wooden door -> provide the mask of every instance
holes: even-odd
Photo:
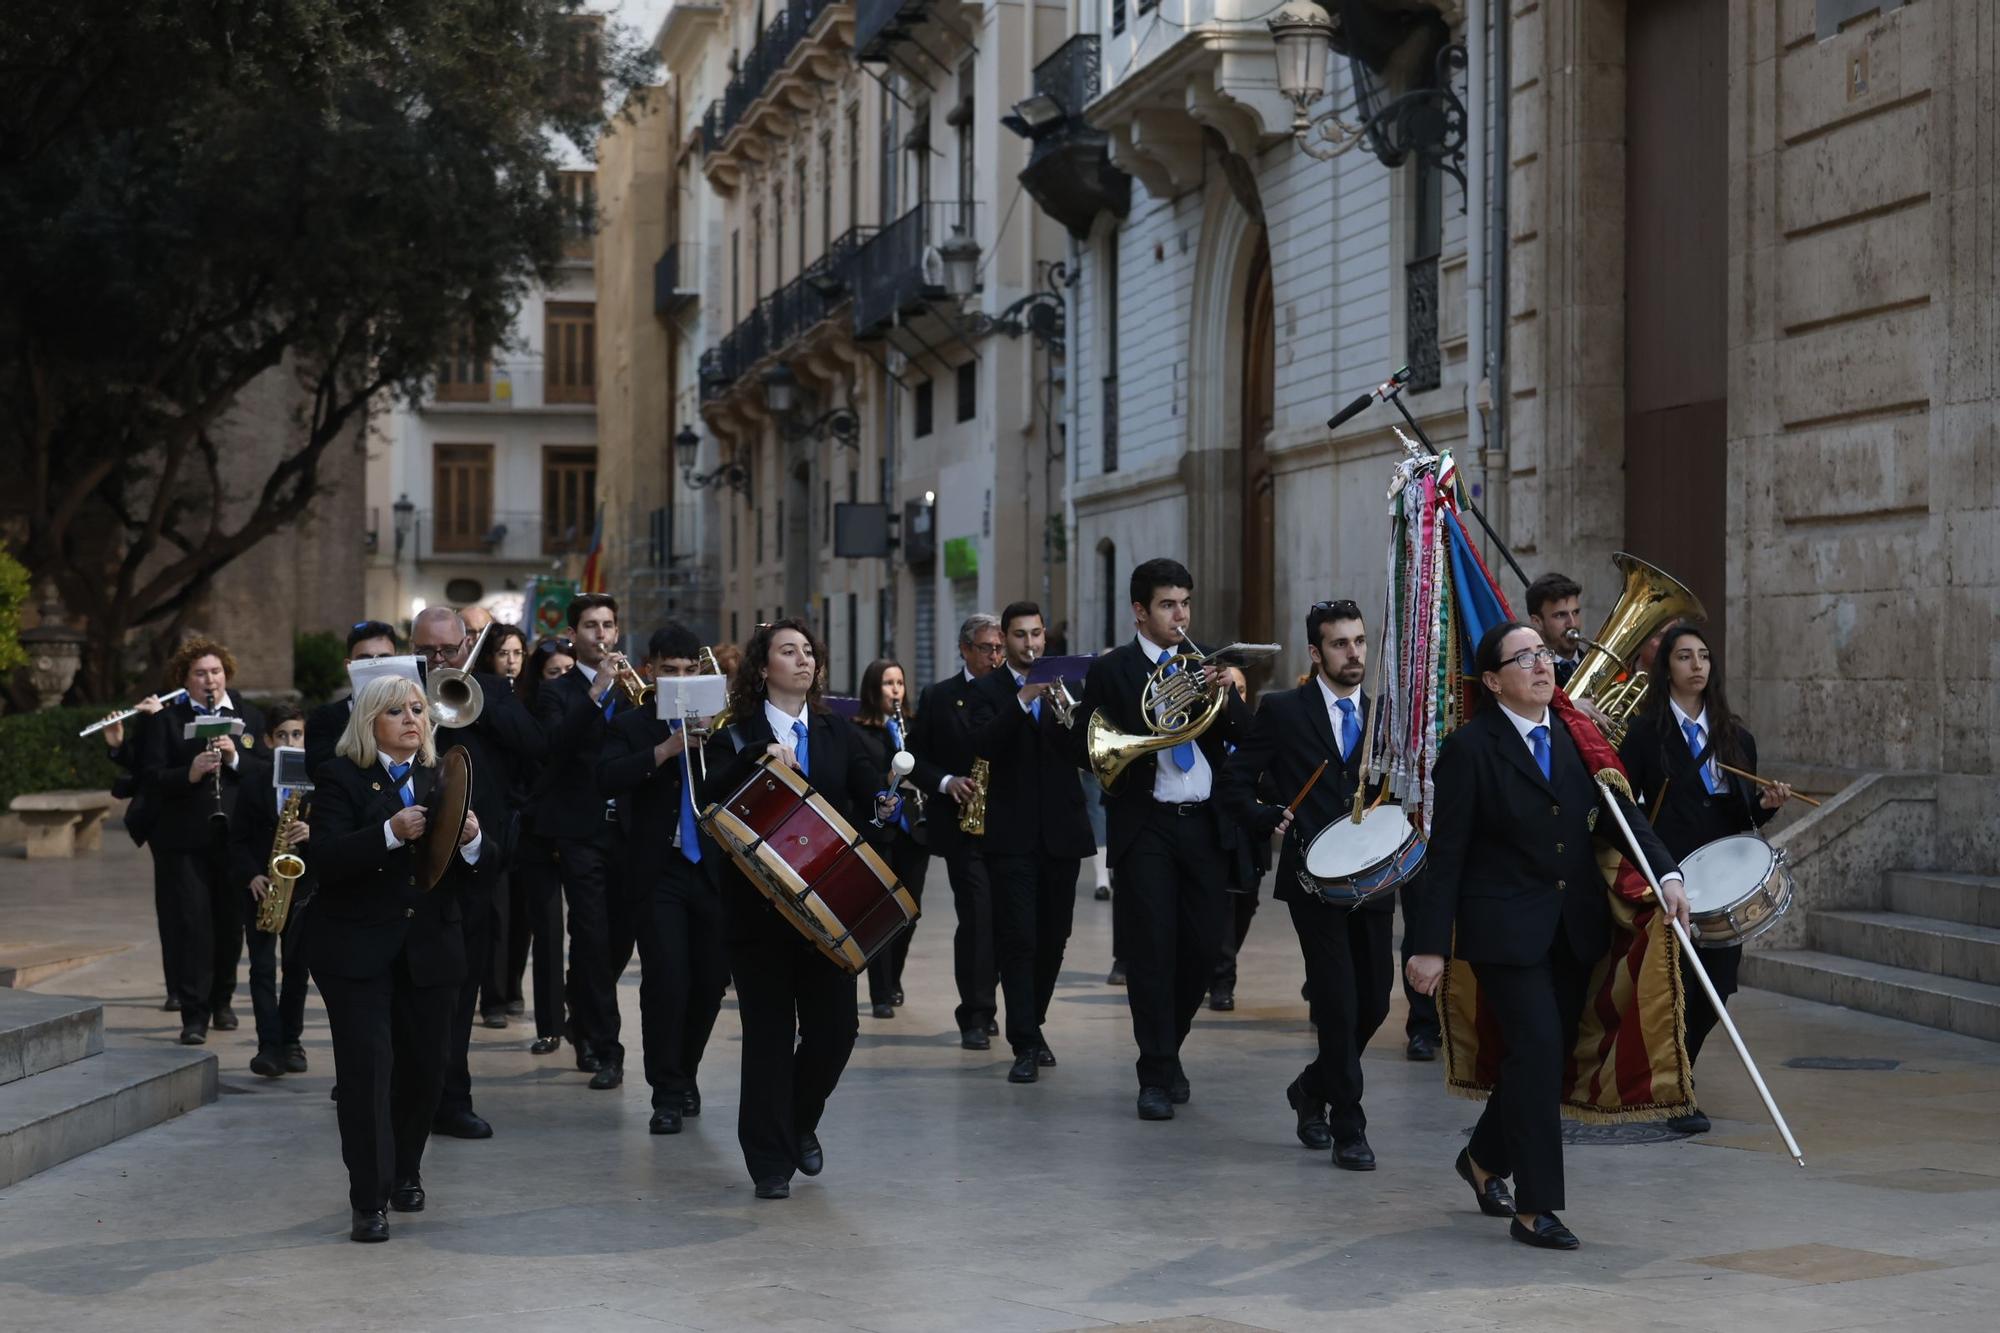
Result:
[[[1275,327],[1269,251],[1266,239],[1260,234],[1245,290],[1240,419],[1241,481],[1241,604],[1238,631],[1245,642],[1274,642],[1275,524],[1274,489],[1266,442],[1275,420]]]

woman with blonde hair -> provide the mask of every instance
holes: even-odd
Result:
[[[458,852],[435,889],[421,883],[416,845],[428,830],[429,810],[439,787],[433,731],[423,690],[407,676],[375,678],[362,688],[333,759],[319,771],[310,820],[313,863],[319,881],[310,946],[312,975],[325,1003],[334,1052],[342,1154],[349,1173],[353,1241],[388,1240],[385,1206],[412,1213],[426,1206],[419,1166],[442,1089],[450,1018],[466,966],[459,889],[483,850],[479,823],[469,810],[457,834]]]

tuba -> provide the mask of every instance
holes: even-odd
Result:
[[[1566,691],[1573,700],[1585,700],[1606,717],[1602,729],[1614,747],[1622,743],[1629,722],[1646,696],[1651,680],[1641,664],[1628,665],[1646,642],[1675,621],[1707,618],[1701,600],[1672,576],[1629,553],[1619,552],[1612,558],[1625,580],[1620,597],[1594,639],[1571,629],[1569,637],[1589,650],[1571,678]]]
[[[464,728],[475,723],[483,710],[483,691],[472,672],[492,626],[490,622],[475,640],[465,668],[442,667],[428,673],[426,692],[428,705],[437,726],[447,728]]]
[[[304,860],[291,849],[288,840],[290,829],[303,817],[302,804],[304,789],[295,787],[288,796],[280,815],[267,868],[269,890],[257,906],[256,930],[275,935],[283,930],[290,915],[294,891],[306,868]]]

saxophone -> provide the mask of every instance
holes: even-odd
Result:
[[[289,848],[287,839],[291,828],[302,816],[302,791],[295,787],[288,796],[280,815],[267,868],[267,876],[270,882],[268,892],[258,905],[256,930],[274,934],[283,931],[289,917],[295,888],[306,869],[304,860]]]
[[[990,773],[990,764],[985,758],[976,758],[969,776],[974,789],[961,808],[959,818],[959,829],[969,836],[983,836],[985,832],[986,797]]]

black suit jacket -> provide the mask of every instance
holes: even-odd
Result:
[[[1088,762],[1084,750],[1089,717],[1102,713],[1106,723],[1124,734],[1151,735],[1140,705],[1146,683],[1155,666],[1133,638],[1092,661],[1072,733],[1076,763]],[[1149,816],[1158,764],[1167,752],[1162,750],[1135,760],[1103,796],[1107,817],[1107,863],[1115,868]],[[1214,774],[1211,797],[1217,794],[1229,747],[1247,735],[1252,719],[1250,708],[1231,692],[1222,715],[1196,742]]]
[[[148,796],[153,807],[149,841],[156,850],[200,851],[214,846],[210,815],[215,807],[213,778],[190,784],[187,769],[205,744],[184,736],[184,728],[198,716],[184,699],[166,707],[150,718],[140,734],[135,770],[141,792]],[[233,814],[239,791],[253,771],[249,760],[261,750],[265,721],[256,706],[232,694],[226,714],[244,720],[244,732],[235,739],[241,756],[237,767],[224,766],[221,771],[222,810]]]
[[[874,794],[883,789],[886,773],[878,773],[856,725],[823,709],[812,713],[808,722],[808,781],[857,831],[874,817]],[[724,799],[742,783],[775,739],[760,701],[748,717],[737,719],[709,744],[708,780],[698,783],[702,806]]]
[[[318,706],[307,715],[305,745],[307,771],[316,783],[321,768],[335,757],[335,750],[352,714],[352,697],[335,700]]]
[[[1073,735],[1056,720],[1054,707],[1043,699],[1039,720],[1019,705],[1017,685],[1011,668],[1005,664],[974,684],[967,710],[972,714],[974,751],[990,763],[983,849],[989,854],[1040,854],[1057,858],[1082,858],[1095,854],[1096,844],[1084,802]]]
[[[920,765],[911,778],[925,791],[927,819],[927,846],[933,855],[948,856],[973,848],[972,840],[959,829],[960,805],[937,790],[946,776],[970,776],[975,757],[971,703],[974,683],[966,680],[962,669],[922,690],[906,741]]]
[[[1597,868],[1594,835],[1623,846],[1614,820],[1599,809],[1604,799],[1564,726],[1550,712],[1551,776],[1544,778],[1529,749],[1498,703],[1490,703],[1445,740],[1435,770],[1435,812],[1422,885],[1406,892],[1413,954],[1454,954],[1469,962],[1524,966],[1545,958],[1559,929],[1566,932],[1574,955],[1587,962],[1599,958],[1609,945],[1610,915],[1603,876]],[[1679,867],[1638,809],[1620,796],[1617,800],[1657,875],[1664,877]],[[1591,812],[1599,811],[1593,835]]]
[[[500,873],[510,858],[517,838],[511,811],[511,794],[521,769],[547,753],[547,739],[539,725],[515,696],[509,681],[492,673],[474,674],[483,694],[480,717],[469,727],[437,730],[436,743],[441,754],[454,746],[463,746],[471,763],[472,780],[471,805],[478,818],[484,839],[477,877],[484,883]]]
[[[597,789],[616,801],[621,829],[625,833],[627,859],[638,881],[648,885],[667,859],[683,855],[672,840],[680,818],[684,768],[681,755],[655,766],[653,750],[671,735],[669,723],[650,710],[639,708],[616,716],[610,724],[600,752],[596,774]],[[702,855],[701,866],[712,882],[726,854],[704,833],[698,833]],[[687,756],[699,781],[698,754]],[[729,754],[726,762],[734,763],[735,755]]]
[[[555,680],[542,682],[536,702],[536,718],[546,738],[546,757],[529,813],[529,830],[546,838],[573,839],[594,837],[603,828],[606,797],[596,786],[596,770],[609,723],[603,715],[604,700],[590,698],[590,681],[579,668],[574,668]],[[622,700],[616,707],[614,716],[629,710]]]
[[[1669,713],[1664,715],[1675,733],[1662,744],[1661,729],[1652,717],[1635,717],[1620,748],[1620,757],[1660,839],[1677,859],[1718,838],[1748,832],[1767,824],[1778,811],[1764,807],[1754,784],[1733,774],[1721,774],[1726,790],[1718,795],[1708,794],[1693,756]],[[1757,752],[1754,737],[1738,723],[1735,730],[1749,771],[1756,772]],[[1715,747],[1712,738],[1705,754]],[[1664,784],[1665,800],[1659,798]]]
[[[419,882],[414,844],[389,849],[382,825],[403,807],[397,792],[378,763],[365,769],[338,755],[322,771],[313,794],[307,857],[318,882],[309,937],[313,971],[359,980],[380,976],[405,949],[412,978],[418,986],[456,985],[467,971],[460,895],[471,869],[457,853],[444,877],[429,893]],[[415,803],[429,805],[436,783],[435,768],[417,768],[414,781]]]
[[[1316,678],[1300,687],[1267,693],[1260,702],[1250,729],[1226,763],[1218,786],[1223,811],[1249,832],[1267,840],[1282,818],[1285,805],[1301,790],[1323,760],[1329,764],[1302,804],[1282,844],[1273,896],[1280,901],[1308,900],[1312,897],[1298,881],[1305,850],[1320,831],[1351,812],[1358,781],[1363,746],[1358,741],[1351,760],[1341,760],[1337,739]],[[1392,912],[1395,897],[1386,893],[1357,910]],[[1259,801],[1258,778],[1266,776],[1279,805]],[[1364,691],[1355,698],[1359,719],[1365,731],[1368,700]]]

